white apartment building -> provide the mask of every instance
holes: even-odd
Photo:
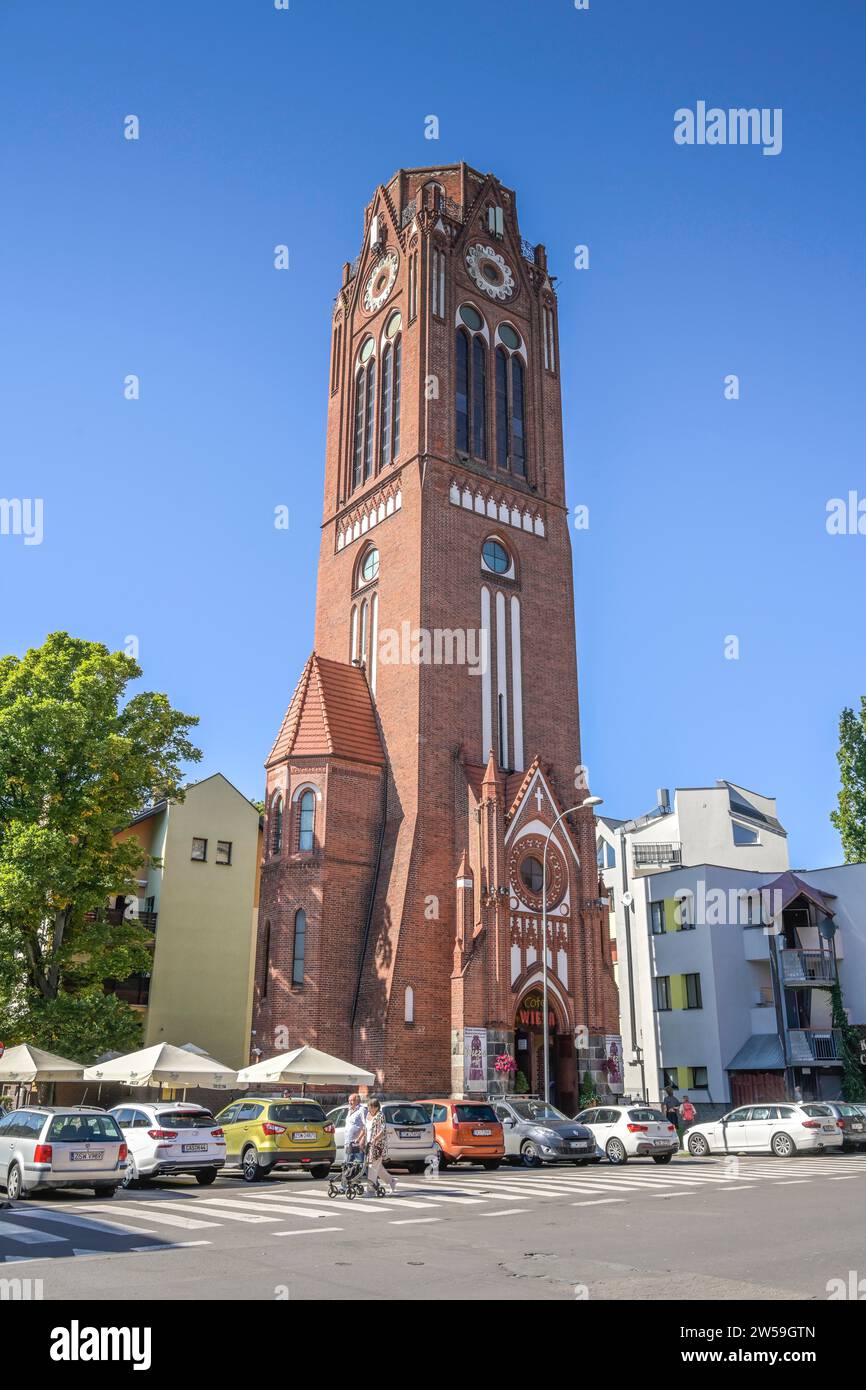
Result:
[[[766,874],[768,881],[789,867],[786,832],[776,816],[776,801],[724,780],[711,787],[677,789],[672,804],[667,790],[659,791],[655,810],[628,822],[597,816],[597,843],[600,874],[611,903],[611,935],[615,934],[624,1064],[623,1094],[659,1099],[668,1072],[677,1089],[701,1101],[726,1101],[731,1097],[722,1051],[728,1041],[711,1046],[713,1034],[718,1034],[718,1007],[708,1002],[713,995],[715,935],[675,930],[673,899],[678,885],[666,878],[680,871],[711,866],[747,876]],[[683,891],[691,886],[683,879]]]

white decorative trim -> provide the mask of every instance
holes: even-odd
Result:
[[[514,769],[521,772],[524,768],[523,731],[521,621],[520,601],[516,595],[511,596],[511,645],[512,667],[512,705],[514,760]]]
[[[449,486],[449,500],[452,505],[459,506],[528,533],[543,538],[547,535],[544,520],[540,511],[531,512],[527,507],[523,512],[506,498],[492,492],[479,490],[474,493],[467,484],[461,485],[453,478]],[[396,505],[400,505],[399,499]]]
[[[336,542],[336,551],[341,551],[402,507],[402,492],[399,487],[385,494],[381,493],[360,504],[364,511],[359,511],[339,524]]]
[[[492,689],[489,655],[482,665],[481,684],[482,712],[482,738],[481,761],[486,762],[492,746],[492,712],[491,703]],[[485,586],[481,587],[481,629],[482,651],[489,654],[490,650],[490,590]]]
[[[497,680],[497,712],[501,722],[500,731],[501,766],[509,767],[509,700],[507,686],[506,619],[505,596],[501,589],[496,592],[496,608]]]

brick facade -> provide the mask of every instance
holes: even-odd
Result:
[[[520,868],[560,812],[585,798],[581,766],[569,520],[565,502],[556,303],[543,249],[521,243],[514,193],[462,164],[439,169],[403,170],[377,191],[365,214],[363,250],[355,267],[346,266],[335,308],[315,643],[320,692],[288,717],[268,764],[267,808],[282,788],[286,808],[305,783],[316,787],[315,846],[298,852],[289,814],[278,856],[266,826],[255,1006],[257,1044],[267,1056],[278,1027],[288,1030],[288,1047],[308,1042],[373,1069],[385,1092],[462,1091],[464,1027],[485,1028],[490,1052],[522,1046],[527,1066],[537,1038],[515,1039],[517,1005],[538,978],[536,897],[524,886]],[[617,1033],[617,1004],[604,909],[599,902],[592,812],[585,808],[566,817],[549,849],[559,874],[547,939],[564,943],[551,960],[556,1095],[563,1106],[577,1101],[578,1072],[590,1069],[600,1083],[603,1038]],[[471,378],[468,437],[458,438],[458,330],[465,333],[468,359],[485,363]],[[399,452],[388,462],[382,406],[395,396],[395,311],[399,311]],[[293,921],[300,906],[308,918],[303,985],[292,985]],[[372,361],[377,384],[367,478],[363,375]],[[509,567],[500,575],[484,565],[481,546],[492,538],[502,547]],[[509,429],[507,467],[497,466],[498,440]],[[379,570],[363,575],[363,559],[375,547]],[[470,654],[488,651],[486,678]],[[431,652],[419,651],[419,632],[429,634]]]

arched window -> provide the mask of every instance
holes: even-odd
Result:
[[[283,827],[283,799],[280,794],[272,804],[271,814],[272,822],[271,851],[274,856],[279,855],[282,847]]]
[[[368,338],[362,346],[359,356],[355,379],[355,401],[352,488],[356,488],[371,475],[373,462],[376,380],[376,366],[372,338]]]
[[[379,468],[384,468],[397,458],[399,451],[400,434],[401,336],[402,316],[398,310],[389,317],[385,330],[385,340],[382,351],[380,422]]]
[[[456,447],[458,452],[469,454],[480,460],[487,460],[487,431],[486,427],[487,409],[487,352],[484,320],[474,305],[464,304],[459,309],[459,322],[456,331],[455,376],[456,380],[455,399]]]
[[[305,943],[307,922],[305,913],[303,909],[296,911],[294,926],[292,977],[292,985],[303,985],[304,978]]]
[[[300,852],[308,852],[314,849],[315,793],[312,789],[307,789],[302,795],[299,802],[299,817],[298,848]]]
[[[267,921],[265,927],[262,964],[261,993],[262,1000],[267,998],[269,980],[270,968],[271,924]]]
[[[414,992],[411,986],[407,986],[405,990],[404,999],[404,1020],[406,1024],[414,1024]]]
[[[495,381],[496,457],[498,468],[510,470],[518,476],[526,476],[525,420],[525,367],[521,353],[522,341],[510,324],[501,324],[498,333],[499,341],[496,350]]]

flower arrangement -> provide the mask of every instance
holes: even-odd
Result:
[[[494,1069],[498,1076],[502,1090],[504,1096],[509,1082],[512,1076],[517,1071],[517,1065],[515,1060],[509,1053],[505,1052],[496,1057],[494,1065]]]

